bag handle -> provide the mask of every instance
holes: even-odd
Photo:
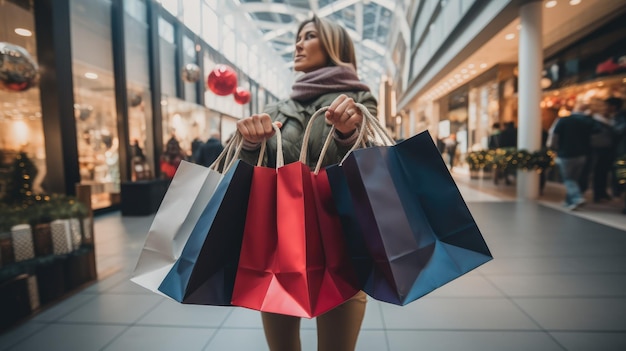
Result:
[[[224,173],[233,165],[242,148],[243,143],[243,139],[238,131],[232,137],[225,147],[215,160],[209,167],[211,169],[217,171],[221,161],[224,160]]]
[[[363,121],[358,128],[358,137],[351,149],[347,152],[338,165],[342,165],[349,155],[360,146],[366,147],[366,140],[370,139],[371,140],[380,139],[383,143],[383,145],[388,146],[395,145],[395,141],[393,139],[388,133],[385,128],[381,125],[379,120],[374,116],[371,113],[362,103],[356,103],[355,106],[361,110],[363,117]]]
[[[238,158],[243,146],[244,140],[240,132],[236,131],[236,132],[216,159],[209,167],[209,168],[217,171],[220,163],[223,159],[225,164],[223,173],[226,173],[232,166]],[[277,165],[284,166],[284,157],[282,151],[282,141],[280,129],[273,123],[272,125],[277,135]],[[266,139],[261,143],[261,147],[257,161],[257,166],[261,166],[266,149]]]
[[[305,130],[302,141],[302,144],[299,161],[306,164],[307,153],[308,149],[308,143],[313,123],[316,118],[326,112],[330,108],[327,106],[319,109],[311,116]],[[320,153],[314,172],[316,174],[318,174],[322,162],[332,138],[335,128],[333,124],[326,138]]]
[[[346,154],[339,164],[342,164],[350,153],[359,147],[366,147],[366,140],[380,138],[385,146],[395,145],[395,142],[386,130],[364,105],[356,102],[355,106],[361,110],[363,117],[363,122],[357,126],[358,137],[351,149]],[[304,133],[299,161],[305,164],[308,150],[308,142],[313,122],[316,118],[327,111],[330,107],[322,107],[313,114],[309,120]],[[326,138],[321,151],[315,168],[314,173],[318,174],[324,157],[330,144],[335,128],[333,124]]]
[[[282,142],[282,134],[280,129],[275,122],[271,124],[275,132],[277,143],[276,165],[276,169],[280,168],[280,167],[284,166],[284,158]],[[266,140],[264,140],[261,147],[262,148],[260,154],[258,161],[257,166],[261,166],[262,161],[266,146]]]

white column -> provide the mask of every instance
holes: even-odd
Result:
[[[532,1],[521,6],[520,11],[521,26],[519,39],[518,92],[518,150],[524,149],[532,152],[541,149],[541,112],[540,108],[541,92],[540,82],[543,65],[542,30],[542,1]],[[539,175],[535,172],[517,171],[517,199],[537,199],[539,195]]]

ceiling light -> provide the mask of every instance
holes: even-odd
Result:
[[[550,0],[546,2],[545,5],[546,8],[552,8],[556,6],[557,5],[557,1],[555,0]]]
[[[487,64],[485,63],[481,63],[479,67],[482,69],[486,68],[487,66]]]
[[[32,36],[32,32],[30,30],[23,28],[15,28],[14,32],[17,34],[21,36],[28,37]]]
[[[470,69],[472,69],[476,66],[473,64],[469,64],[468,67]]]
[[[475,70],[471,70],[470,73],[471,74],[473,75],[477,73],[477,71]]]
[[[464,74],[468,72],[468,70],[466,69],[462,69],[461,72],[462,73]]]
[[[572,6],[574,6],[579,4],[583,1],[581,0],[570,0],[569,3]]]
[[[508,33],[510,34],[506,34],[504,38],[507,40],[513,40],[515,38],[515,34],[513,33]]]
[[[95,73],[90,72],[86,72],[84,75],[85,78],[92,79],[97,79],[98,77],[99,76]]]
[[[516,28],[518,31],[521,30],[522,26],[523,25],[519,24],[515,26],[517,27]]]

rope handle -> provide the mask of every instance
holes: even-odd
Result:
[[[236,132],[232,137],[225,147],[215,160],[209,167],[211,169],[217,171],[221,161],[224,160],[224,174],[233,165],[239,154],[242,148],[243,144],[243,139],[240,133]]]
[[[351,149],[346,154],[339,164],[342,164],[351,152],[360,147],[367,147],[366,140],[371,140],[380,139],[385,146],[395,145],[395,141],[388,133],[385,128],[381,125],[379,120],[362,104],[356,102],[355,106],[361,110],[363,117],[363,122],[357,126],[358,137]],[[311,116],[305,130],[303,138],[299,161],[306,164],[308,145],[313,122],[316,118],[327,111],[330,107],[326,106],[319,109]],[[314,173],[318,174],[335,130],[334,124],[324,142],[315,168]]]

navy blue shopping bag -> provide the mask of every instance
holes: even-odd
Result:
[[[491,260],[492,256],[470,212],[431,137],[426,131],[397,144],[389,146],[375,146],[352,151],[342,164],[330,166],[327,171],[336,205],[341,218],[349,249],[363,290],[375,299],[399,305],[405,305]]]

